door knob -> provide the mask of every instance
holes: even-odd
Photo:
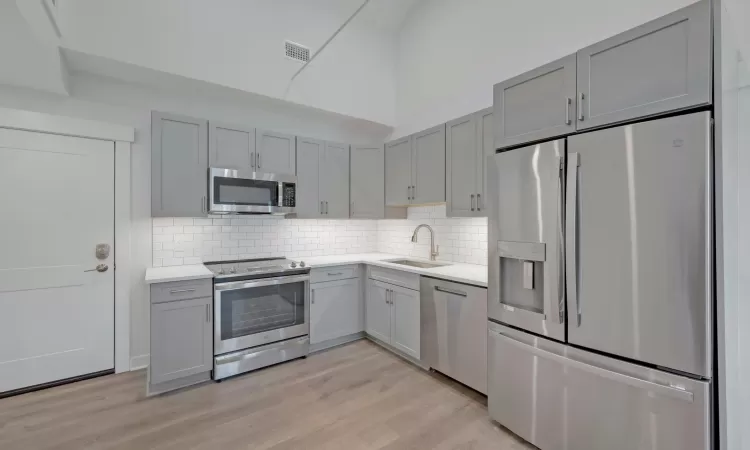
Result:
[[[95,271],[100,272],[106,272],[108,269],[108,265],[104,264],[99,264],[93,269],[86,270],[83,272],[91,272]]]

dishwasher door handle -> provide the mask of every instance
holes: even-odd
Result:
[[[437,291],[463,297],[467,297],[468,295],[466,292],[455,290],[439,287],[441,286],[436,286],[433,288]]]

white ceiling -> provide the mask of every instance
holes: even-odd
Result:
[[[386,29],[397,30],[401,26],[411,10],[420,0],[371,0],[360,14],[362,19],[371,23],[376,26]],[[354,5],[355,8],[362,4],[363,0],[336,0],[344,4]]]

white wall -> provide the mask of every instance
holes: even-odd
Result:
[[[59,16],[64,39],[61,44],[67,48],[145,67],[277,98],[283,98],[290,78],[302,63],[284,58],[283,43],[287,39],[307,46],[314,52],[356,9],[360,3],[331,0],[211,0],[77,0],[61,2]],[[390,125],[394,123],[394,94],[393,77],[394,35],[390,30],[376,27],[357,17],[297,79],[290,90],[288,100],[322,109]]]
[[[150,110],[158,110],[217,120],[230,123],[247,124],[277,131],[342,142],[381,142],[390,132],[389,128],[366,122],[343,118],[307,108],[281,105],[277,102],[258,104],[239,96],[234,92],[222,93],[214,90],[185,92],[134,86],[96,77],[75,75],[70,78],[71,97],[0,85],[0,106],[95,120],[132,126],[136,129],[136,139],[132,147],[132,185],[131,192],[133,233],[132,242],[132,254],[134,265],[131,271],[131,357],[137,357],[148,353],[148,291],[144,282],[145,270],[152,265],[152,223],[150,211]]]
[[[396,127],[393,138],[400,137],[487,107],[492,106],[492,88],[494,84],[574,52],[581,48],[690,4],[695,0],[572,0],[565,1],[543,0],[430,0],[421,2],[410,12],[399,35],[396,65]]]

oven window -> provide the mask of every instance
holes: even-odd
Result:
[[[220,304],[221,312],[221,339],[226,340],[293,326],[305,324],[304,282],[293,283],[226,291],[222,291]]]
[[[278,206],[279,188],[279,183],[270,181],[219,177],[214,177],[214,203],[232,205]]]

